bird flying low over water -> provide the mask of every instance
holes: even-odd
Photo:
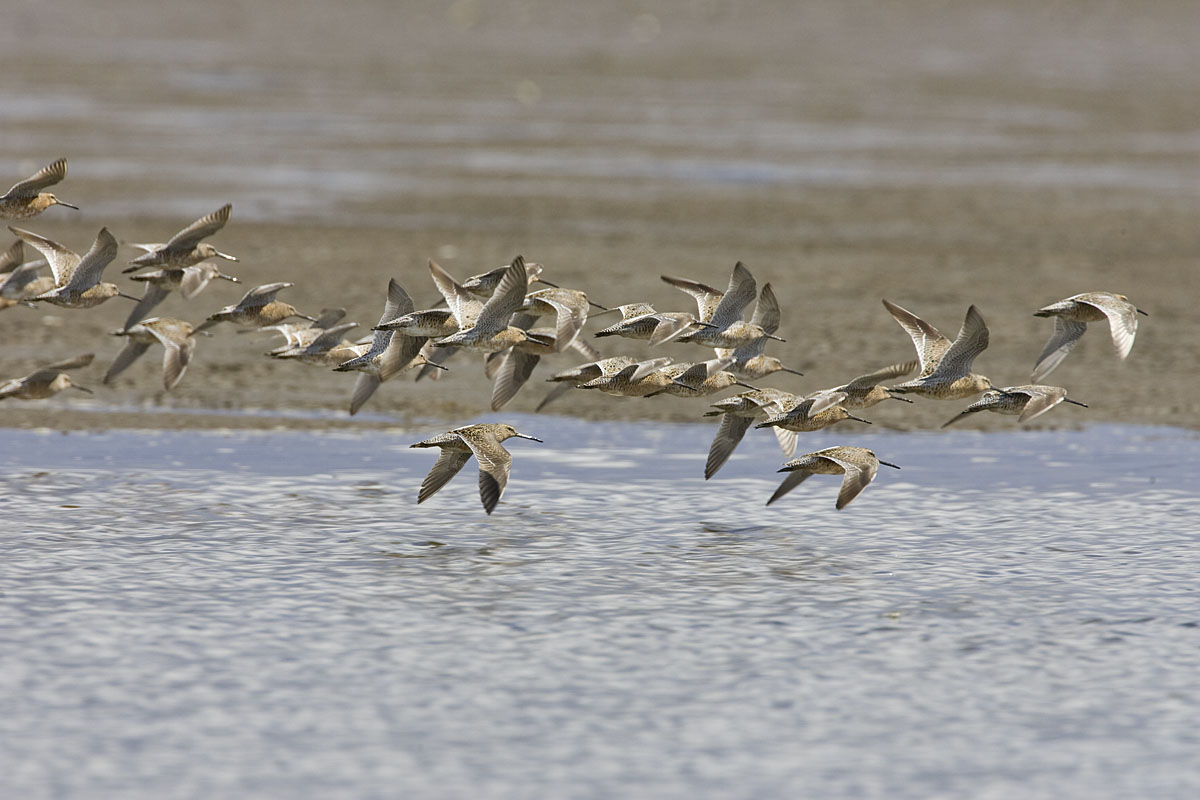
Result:
[[[822,449],[799,457],[786,463],[779,471],[789,473],[766,504],[770,505],[788,493],[813,474],[843,474],[844,478],[836,503],[836,509],[841,510],[869,485],[875,477],[879,464],[900,469],[897,465],[878,459],[873,451],[860,447],[839,446]]]
[[[440,457],[422,483],[418,496],[418,503],[422,503],[438,491],[462,469],[471,455],[475,455],[479,465],[479,491],[485,512],[490,515],[504,492],[512,464],[512,455],[500,444],[505,440],[516,437],[538,442],[543,440],[517,432],[511,425],[490,423],[461,427],[409,446],[416,448],[439,447],[441,451]]]
[[[988,390],[975,402],[970,405],[962,412],[942,425],[943,429],[975,412],[986,411],[1010,415],[1019,415],[1019,422],[1027,422],[1047,412],[1062,402],[1066,402],[1087,408],[1086,404],[1066,398],[1067,390],[1061,387],[1042,385],[1022,385]]]

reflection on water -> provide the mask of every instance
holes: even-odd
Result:
[[[781,458],[771,436],[754,431],[714,481],[700,478],[711,426],[622,424],[516,417],[515,424],[547,442],[509,441],[515,460],[509,491],[491,519],[480,510],[472,466],[421,507],[413,499],[434,455],[406,447],[427,434],[118,432],[64,435],[0,430],[0,682],[0,785],[5,796],[646,796],[822,796],[973,796],[1187,796],[1194,783],[1195,660],[1200,624],[1193,588],[1200,561],[1197,436],[1172,429],[1100,427],[1081,432],[874,434],[855,437],[904,469],[883,474],[847,510],[834,511],[838,477],[817,476],[768,509]],[[813,449],[841,442],[835,434],[803,437]]]

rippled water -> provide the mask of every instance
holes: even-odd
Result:
[[[366,433],[125,432],[56,434],[0,430],[0,795],[116,797],[1194,797],[1197,791],[1200,531],[1200,444],[1195,433],[1163,428],[1096,427],[1082,432],[878,434],[855,438],[905,469],[885,471],[847,510],[834,511],[838,477],[817,476],[768,509],[780,457],[771,437],[752,434],[713,482],[700,479],[711,426],[616,424],[528,416],[515,422],[547,442],[510,441],[516,462],[506,497],[490,519],[480,510],[472,467],[420,508],[413,501],[434,454],[406,446],[433,431]],[[842,433],[805,435],[813,449],[847,441]]]

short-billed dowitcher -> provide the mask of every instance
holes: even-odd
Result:
[[[66,176],[67,168],[66,159],[60,159],[43,168],[30,177],[15,184],[0,198],[0,218],[13,219],[23,219],[35,216],[51,206],[59,205],[78,210],[78,207],[60,200],[53,194],[40,191],[59,182]]]
[[[218,232],[227,222],[231,213],[232,204],[226,204],[216,211],[202,217],[177,233],[166,244],[134,244],[133,246],[146,251],[143,255],[136,257],[123,272],[129,273],[145,267],[187,267],[209,258],[221,258],[232,261],[238,261],[236,257],[222,252],[201,240]]]
[[[383,383],[408,368],[422,365],[426,362],[420,351],[425,342],[425,338],[408,336],[391,330],[376,328],[370,344],[353,346],[355,356],[334,367],[335,371],[344,372],[355,371],[359,372],[351,398],[349,413],[353,416]],[[390,279],[384,312],[380,319],[381,323],[413,310],[413,301],[396,279]]]
[[[304,347],[311,343],[325,331],[338,324],[346,316],[346,309],[342,307],[327,307],[322,309],[316,320],[302,319],[296,321],[284,322],[241,332],[277,333],[285,338],[284,344],[265,354],[271,355],[296,347]]]
[[[11,398],[30,400],[47,398],[67,388],[73,388],[91,394],[92,390],[72,382],[67,370],[81,368],[90,364],[94,358],[94,354],[89,353],[41,367],[29,375],[0,383],[0,400]]]
[[[975,412],[988,411],[1010,415],[1020,415],[1018,421],[1024,423],[1045,413],[1060,403],[1065,402],[1084,407],[1086,404],[1067,398],[1065,388],[1043,385],[1022,385],[985,391],[981,397],[962,412],[942,425],[944,428]]]
[[[577,389],[594,389],[606,394],[630,397],[644,397],[660,390],[689,368],[691,363],[670,364],[671,358],[658,358],[636,362],[612,373],[606,373],[578,384]]]
[[[784,366],[778,358],[763,354],[769,337],[765,335],[734,349],[716,348],[717,357],[732,355],[735,360],[728,370],[741,378],[749,380],[756,380],[779,371],[803,376],[802,372]],[[781,313],[779,304],[771,284],[767,283],[762,287],[750,324],[760,326],[767,335],[774,334],[780,325]]]
[[[526,331],[527,340],[507,350],[488,353],[485,372],[493,381],[491,408],[494,412],[507,404],[527,381],[542,357],[554,354],[561,351],[557,341],[558,328],[530,328],[536,318],[531,314],[522,312],[514,315],[510,324]],[[575,338],[568,347],[591,359],[598,359],[600,354],[585,341]]]
[[[511,263],[468,278],[462,284],[463,288],[474,295],[485,298],[490,298],[511,265]],[[555,285],[541,280],[540,276],[544,270],[543,264],[523,261],[526,269],[527,286],[540,282],[553,287]]]
[[[651,346],[656,346],[678,338],[699,327],[704,327],[706,323],[700,323],[693,314],[685,312],[658,312],[648,303],[634,303],[616,307],[611,311],[619,311],[622,315],[622,320],[596,332],[595,337],[619,336],[639,340],[648,340]]]
[[[179,289],[182,296],[189,300],[199,293],[214,279],[221,279],[240,284],[239,278],[222,273],[215,263],[203,262],[187,267],[167,267],[131,276],[131,280],[145,282],[146,288],[143,296],[127,318],[124,327],[128,328],[144,318],[174,290]]]
[[[706,480],[712,477],[727,461],[754,421],[768,415],[778,415],[800,399],[790,393],[771,388],[765,388],[740,393],[712,404],[716,411],[706,412],[704,416],[722,416],[721,423],[710,447],[704,474]],[[786,457],[790,458],[794,454],[797,438],[796,432],[774,425],[773,430]]]
[[[733,365],[733,357],[722,357],[694,364],[676,376],[660,390],[653,394],[666,393],[676,396],[692,398],[703,397],[735,385],[754,390],[758,388],[739,380],[736,375],[727,370]]]
[[[1033,314],[1037,317],[1054,317],[1055,329],[1033,369],[1031,379],[1036,382],[1045,378],[1064,360],[1085,332],[1088,322],[1108,321],[1114,347],[1120,360],[1126,359],[1132,347],[1138,326],[1137,314],[1148,315],[1130,302],[1126,296],[1107,292],[1089,292],[1075,295],[1044,307]]]
[[[759,428],[780,427],[797,432],[809,432],[819,430],[847,419],[873,424],[868,420],[852,415],[840,403],[847,397],[845,392],[824,390],[807,396],[781,414],[769,417],[754,427]]]
[[[509,438],[518,437],[538,442],[542,440],[518,432],[509,424],[486,423],[460,427],[410,446],[416,448],[437,447],[441,449],[440,457],[422,483],[417,502],[422,503],[434,494],[460,471],[472,454],[476,456],[479,467],[479,486],[481,499],[486,513],[491,514],[505,489],[512,464],[512,455],[500,444]]]
[[[522,305],[528,283],[523,258],[518,255],[498,284],[492,297],[485,303],[472,327],[461,330],[432,343],[434,347],[460,347],[487,353],[505,349],[525,341],[527,337],[525,331],[508,324],[509,319]]]
[[[193,355],[196,344],[193,326],[182,320],[165,317],[155,317],[113,332],[113,335],[126,337],[127,341],[110,366],[102,382],[108,384],[135,361],[142,356],[151,345],[157,342],[164,347],[163,368],[163,381],[165,390],[169,391],[179,383]]]
[[[989,331],[981,315],[973,304],[969,307],[960,331],[952,343],[934,327],[905,309],[885,299],[882,303],[912,339],[919,358],[921,370],[919,378],[888,388],[891,393],[913,393],[933,399],[961,399],[975,395],[991,387],[990,379],[971,372],[974,360],[988,346]]]
[[[874,452],[865,448],[845,446],[836,446],[806,454],[786,463],[779,471],[789,473],[766,504],[771,504],[785,495],[813,474],[843,474],[844,478],[836,503],[836,509],[841,510],[874,480],[879,464],[899,469],[897,465],[878,459]]]
[[[405,312],[376,326],[375,330],[392,330],[411,336],[420,336],[428,338],[439,338],[473,327],[483,308],[483,303],[477,299],[460,283],[436,262],[430,259],[428,265],[434,283],[448,307]]]
[[[254,287],[245,294],[237,304],[230,305],[211,315],[198,327],[197,331],[206,330],[222,322],[230,322],[244,329],[256,329],[274,325],[292,317],[299,317],[315,322],[313,317],[303,314],[290,304],[274,300],[278,291],[295,286],[290,282],[275,282]]]
[[[525,312],[537,316],[552,314],[556,317],[554,334],[556,346],[560,352],[574,342],[586,323],[591,302],[583,291],[556,287],[539,290],[526,295],[520,309]]]
[[[907,375],[917,368],[918,362],[914,360],[888,366],[873,372],[855,378],[848,383],[827,391],[846,393],[846,398],[839,403],[847,409],[863,409],[871,407],[885,400],[898,400],[908,403],[913,403],[910,399],[896,395],[881,385],[882,381]]]
[[[96,306],[115,296],[119,296],[134,300],[139,299],[120,292],[115,284],[101,282],[103,270],[116,257],[118,243],[105,227],[100,230],[88,252],[82,257],[60,244],[40,235],[10,226],[10,230],[25,242],[41,252],[49,263],[55,280],[55,288],[29,298],[31,300],[44,301],[66,308],[80,309]]]
[[[760,325],[741,320],[745,307],[755,300],[758,285],[747,267],[740,261],[735,264],[727,290],[723,293],[709,286],[692,280],[661,276],[663,281],[693,296],[697,300],[699,320],[712,327],[704,327],[680,337],[679,341],[691,342],[715,348],[737,348],[764,337],[780,341],[784,340],[764,330]]]
[[[627,356],[618,356],[589,362],[556,373],[545,380],[558,383],[544,398],[534,410],[539,411],[564,394],[584,383],[606,375],[612,375],[627,367],[635,364],[636,360]],[[670,363],[671,358],[662,358],[658,360],[660,366]]]
[[[358,325],[350,322],[331,326],[327,329],[315,328],[301,331],[296,344],[282,346],[266,353],[270,357],[286,360],[296,360],[305,364],[332,368],[358,356],[358,351],[354,343],[343,337],[345,333]]]

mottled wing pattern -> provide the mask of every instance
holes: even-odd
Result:
[[[891,365],[871,373],[856,377],[842,388],[847,391],[864,390],[877,385],[883,381],[908,375],[917,368],[919,361],[914,360]]]
[[[721,330],[741,320],[745,307],[754,301],[757,291],[756,281],[743,263],[739,261],[735,265],[728,288],[713,312],[711,320],[706,320]]]
[[[58,183],[66,177],[67,165],[66,159],[60,159],[40,169],[33,175],[13,185],[3,197],[8,198],[31,198],[37,195],[43,189]]]
[[[926,377],[934,371],[945,353],[951,345],[951,341],[931,325],[905,309],[883,298],[882,302],[893,317],[909,335],[916,349],[921,370],[919,377]]]
[[[862,459],[849,457],[843,454],[833,455],[826,454],[821,457],[841,467],[844,471],[843,481],[836,502],[836,509],[841,510],[847,505],[870,484],[879,468],[874,458]]]
[[[165,245],[166,249],[177,250],[191,250],[203,239],[219,231],[227,222],[231,213],[232,204],[226,204],[216,211],[206,215],[200,218],[174,235]]]
[[[971,305],[968,310],[962,327],[955,340],[943,355],[934,372],[940,376],[964,376],[970,374],[975,358],[986,349],[989,343],[989,332],[985,322],[975,306]]]
[[[40,235],[21,229],[9,226],[9,230],[23,241],[38,250],[49,263],[57,287],[66,286],[80,261],[79,255],[60,244]]]
[[[523,303],[528,282],[523,258],[518,255],[505,273],[490,299],[484,305],[474,325],[479,331],[494,333],[504,330],[508,325],[509,318]]]
[[[471,452],[443,448],[440,453],[438,460],[422,482],[418,496],[418,503],[422,503],[438,491],[457,474],[471,457]]]
[[[65,287],[77,291],[83,291],[99,283],[104,269],[115,259],[118,249],[118,243],[107,228],[102,228],[97,235],[90,249],[79,261],[71,275]]]
[[[464,442],[470,447],[479,463],[479,485],[481,500],[486,513],[491,514],[505,489],[511,468],[512,456],[493,435],[480,433],[476,431],[464,431],[461,435]]]

